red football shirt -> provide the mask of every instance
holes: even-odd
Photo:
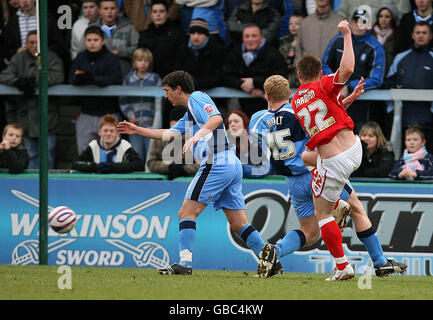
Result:
[[[318,81],[301,85],[293,97],[292,102],[292,107],[298,120],[311,140],[306,144],[309,149],[314,150],[316,146],[328,143],[337,135],[338,131],[344,128],[349,128],[353,131],[354,125],[352,120],[348,115],[346,110],[343,106],[342,99],[339,93],[345,83],[337,83],[338,71],[336,73],[324,76]]]

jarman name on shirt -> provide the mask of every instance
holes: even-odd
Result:
[[[309,90],[311,91],[308,91],[301,97],[295,100],[295,103],[297,107],[301,107],[299,106],[307,102],[316,96],[314,90]]]

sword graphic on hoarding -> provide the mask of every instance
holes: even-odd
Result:
[[[171,193],[170,192],[166,192],[153,197],[130,208],[124,210],[122,213],[126,213],[133,214],[145,209],[158,203],[169,197]]]
[[[140,244],[136,247],[122,240],[118,239],[105,239],[105,241],[131,254],[136,265],[140,267],[149,265],[153,266],[157,268],[163,268],[169,265],[169,255],[165,248],[160,245],[160,244],[152,242],[144,242]],[[156,257],[155,253],[159,251],[162,252],[162,258]]]
[[[38,240],[26,240],[26,241],[19,243],[14,249],[12,253],[12,260],[11,265],[26,265],[30,263],[34,263],[37,264],[39,261],[39,244]],[[59,239],[48,244],[48,253],[52,252],[68,245],[71,243],[76,241],[78,239]],[[26,252],[24,255],[20,256],[20,251]]]
[[[11,193],[15,195],[18,198],[34,206],[39,208],[39,200],[18,190],[12,189],[11,188]],[[48,206],[48,210],[50,211],[54,208],[52,206]]]
[[[123,210],[122,213],[134,214],[145,209],[158,203],[164,200],[170,196],[171,192],[166,192],[153,197],[134,206],[130,208]],[[11,193],[13,194],[18,198],[36,207],[39,207],[39,200],[33,197],[18,190],[11,189]],[[54,207],[48,205],[48,210],[51,211]]]

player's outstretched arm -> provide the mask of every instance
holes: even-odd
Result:
[[[340,63],[338,78],[338,83],[343,83],[347,81],[353,73],[355,64],[355,59],[353,47],[352,42],[352,35],[349,24],[346,19],[339,23],[337,27],[339,32],[343,34],[344,40],[343,54]]]
[[[343,104],[343,106],[347,109],[357,98],[363,94],[365,90],[364,89],[365,82],[363,77],[362,76],[360,80],[358,83],[351,94],[349,96],[342,100]]]
[[[172,140],[178,133],[174,131],[167,129],[155,129],[140,127],[130,122],[123,121],[118,123],[117,127],[117,131],[121,134],[137,135],[141,135],[148,138],[162,140],[164,137],[164,140]]]
[[[219,115],[214,115],[210,117],[200,130],[197,131],[194,136],[186,141],[184,145],[183,150],[184,153],[189,150],[192,150],[194,145],[203,137],[209,134],[219,127],[219,125],[223,122],[223,118],[218,114]]]

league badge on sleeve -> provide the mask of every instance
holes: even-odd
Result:
[[[203,105],[205,106],[203,107],[208,116],[214,112],[215,111],[215,107],[214,109],[213,105],[209,104],[205,104],[207,105]]]

